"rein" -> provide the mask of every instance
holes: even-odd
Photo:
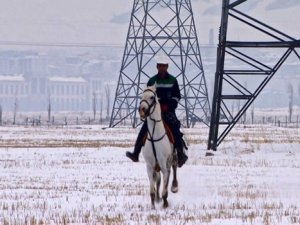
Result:
[[[163,120],[155,120],[150,117],[150,118],[154,123],[152,134],[152,136],[148,128],[148,125],[147,127],[149,136],[151,137],[146,139],[152,142],[154,145],[154,142],[158,142],[160,141],[165,137],[166,133],[166,132],[159,138],[158,139],[154,139],[153,136],[155,129],[155,128],[157,122],[161,122]]]

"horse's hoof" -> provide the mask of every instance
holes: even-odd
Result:
[[[161,202],[161,198],[157,198],[155,199],[156,203],[160,203]]]
[[[163,205],[163,208],[167,208],[169,205],[167,201],[165,201]]]
[[[214,156],[215,155],[213,151],[207,150],[205,154],[206,157]]]
[[[172,186],[171,189],[172,193],[177,193],[178,191],[178,187],[176,186],[177,187]]]

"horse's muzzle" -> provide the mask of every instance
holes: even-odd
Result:
[[[138,112],[139,110],[139,114],[141,119],[145,119],[146,118],[145,107],[141,106],[140,105]]]

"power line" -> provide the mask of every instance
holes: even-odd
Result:
[[[58,43],[52,42],[30,42],[10,41],[0,41],[0,46],[23,46],[42,47],[69,47],[71,48],[75,47],[84,48],[108,48],[113,47],[120,48],[124,48],[124,45],[118,44],[114,44],[94,43],[63,43],[56,42]],[[208,44],[200,44],[200,47],[216,47]]]
[[[95,43],[64,43],[46,42],[29,42],[11,41],[0,41],[0,46],[27,46],[46,47],[70,47],[89,48],[98,48],[115,47],[122,48],[125,46],[118,44],[113,44]]]

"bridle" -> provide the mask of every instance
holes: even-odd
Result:
[[[152,92],[154,94],[154,98],[152,102],[151,103],[150,105],[149,102],[146,100],[145,99],[141,100],[140,104],[141,106],[141,103],[145,102],[148,106],[147,111],[145,111],[145,117],[147,117],[151,115],[154,111],[157,103],[156,99],[157,95],[156,92],[152,91],[154,90],[149,89],[145,89],[143,92],[143,93],[148,92]],[[152,110],[150,113],[151,108]]]
[[[149,115],[150,121],[151,119],[154,123],[153,129],[151,134],[147,124],[147,128],[149,137],[147,137],[147,140],[151,142],[154,156],[156,161],[157,166],[158,164],[157,156],[156,152],[156,149],[154,143],[160,141],[165,137],[166,133],[165,131],[164,133],[160,138],[156,139],[153,138],[154,130],[155,132],[156,125],[158,122],[162,122],[162,119],[158,120],[152,118],[151,115],[154,111],[157,104],[157,99],[156,101],[157,96],[156,92],[150,89],[145,89],[143,93],[147,92],[148,91],[153,93],[154,94],[154,98],[150,105],[146,99],[141,100],[140,105],[143,101],[144,102],[148,105],[148,108],[146,112],[145,111],[145,116],[148,117]]]

